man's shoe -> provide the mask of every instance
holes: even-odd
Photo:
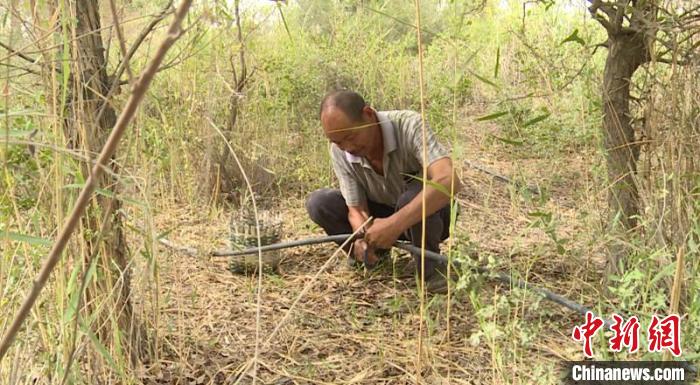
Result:
[[[436,273],[425,281],[425,288],[428,293],[435,294],[446,294],[448,290],[448,283],[446,278],[440,274]]]
[[[435,271],[426,279],[425,284],[425,290],[432,294],[446,294],[448,290],[448,283],[446,270],[446,266],[443,265],[435,269]],[[450,278],[453,286],[459,278],[454,270],[452,270]]]

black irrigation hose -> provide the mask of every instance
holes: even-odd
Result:
[[[216,251],[212,252],[211,256],[239,256],[256,254],[260,251],[263,252],[276,250],[294,247],[334,242],[342,243],[352,234],[342,234],[340,235],[335,235],[310,238],[300,240],[284,242],[263,246],[259,248],[255,247],[247,249],[235,251],[228,250],[222,251]]]
[[[510,276],[501,272],[495,272],[483,267],[476,267],[476,271],[483,274],[491,275],[496,279],[509,285],[532,291],[542,295],[548,300],[574,311],[584,316],[590,309],[546,289],[535,286],[524,281]],[[333,242],[342,242],[353,235],[349,234],[336,235],[317,237],[300,240],[278,243],[261,247],[259,249],[256,247],[238,251],[216,251],[211,254],[214,256],[240,256],[253,254],[257,253],[301,246]],[[425,257],[431,259],[445,263],[449,262],[447,257],[433,251],[425,250]],[[398,242],[393,246],[417,254],[421,252],[420,248],[404,242]],[[605,326],[608,327],[612,325],[609,320],[605,320]]]
[[[501,272],[495,272],[483,267],[476,267],[475,270],[480,273],[492,276],[497,280],[512,286],[532,291],[541,294],[548,300],[584,315],[591,310],[584,306],[570,300],[560,295],[554,293],[546,289],[535,286],[524,281],[510,276]],[[395,247],[417,254],[421,254],[421,249],[413,245],[401,242],[396,242]],[[445,263],[448,263],[448,258],[435,252],[429,250],[425,250],[425,257]],[[608,320],[604,320],[607,327],[612,325]],[[455,260],[453,263],[457,263]]]
[[[495,272],[489,269],[482,267],[476,267],[475,270],[482,274],[488,275],[498,280],[511,286],[532,291],[541,295],[546,299],[557,304],[583,315],[592,310],[586,307],[544,288],[539,287],[526,282],[520,279],[514,278],[502,272]],[[256,247],[238,251],[215,251],[210,255],[215,256],[241,256],[294,247],[325,243],[334,242],[341,243],[353,235],[351,234],[334,235],[318,237],[286,242],[282,242],[257,248]],[[395,243],[394,247],[417,254],[421,253],[421,249],[408,243],[399,241]],[[425,250],[425,257],[437,261],[444,263],[448,262],[448,257],[432,251]],[[693,373],[697,373],[697,368],[684,361],[678,361],[682,366]],[[607,319],[603,319],[605,328],[611,328],[612,322]],[[361,237],[363,234],[356,234],[355,238]]]

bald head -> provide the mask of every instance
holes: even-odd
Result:
[[[363,120],[363,110],[366,105],[366,103],[362,96],[353,91],[345,90],[339,90],[327,93],[322,100],[320,108],[320,116],[332,109],[337,109],[343,112],[351,122],[358,122]]]
[[[382,139],[376,113],[371,107],[367,106],[363,98],[354,91],[342,90],[328,93],[323,99],[320,109],[320,118],[324,131],[325,136],[342,150],[357,156],[368,156],[382,150]]]

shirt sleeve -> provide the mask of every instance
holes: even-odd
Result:
[[[359,206],[366,203],[366,193],[363,187],[358,182],[356,178],[348,167],[347,162],[344,157],[344,152],[338,148],[334,143],[331,148],[331,155],[334,171],[339,182],[340,190],[343,197],[348,207],[353,206]]]
[[[423,165],[423,151],[422,120],[420,114],[416,114],[410,121],[411,128],[407,132],[410,136],[409,140],[412,145],[413,154],[421,165]],[[432,130],[426,121],[425,125],[426,131],[427,157],[427,167],[437,160],[450,156],[449,151],[440,143]]]

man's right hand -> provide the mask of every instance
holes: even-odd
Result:
[[[374,266],[378,261],[378,257],[376,254],[374,249],[370,247],[364,239],[359,239],[354,242],[353,247],[353,256],[355,260],[361,262],[365,263],[365,251],[367,251],[367,258],[366,262],[371,266],[366,266],[369,267]]]

